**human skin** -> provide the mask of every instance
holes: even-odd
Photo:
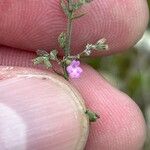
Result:
[[[33,96],[39,98],[40,104],[38,111],[41,112],[38,116],[40,121],[38,125],[39,128],[44,128],[43,121],[43,109],[48,102],[43,101],[39,92],[36,96],[31,94],[34,90],[35,79],[31,80],[27,87],[23,89],[22,85],[25,85],[25,79],[16,79],[5,80],[3,74],[5,66],[18,66],[25,67],[27,72],[32,65],[31,59],[35,56],[34,52],[39,48],[43,48],[49,50],[53,48],[58,48],[57,38],[60,32],[64,30],[66,26],[65,16],[60,9],[59,0],[24,0],[20,1],[16,0],[1,0],[0,5],[0,57],[0,65],[3,66],[0,70],[0,85],[2,93],[9,93],[4,97],[0,95],[0,101],[3,102],[9,98],[13,101],[8,101],[8,105],[17,100],[17,96],[15,92],[9,97],[10,90],[16,86],[24,98],[27,94],[31,95],[28,99],[29,105],[33,104],[34,106]],[[69,81],[80,93],[84,99],[87,107],[99,113],[101,117],[96,123],[91,124],[89,136],[85,150],[140,150],[142,147],[146,136],[145,123],[142,113],[136,104],[126,95],[113,87],[100,75],[90,67],[86,65],[82,65],[83,73],[79,79]],[[72,47],[74,53],[81,51],[87,42],[94,42],[101,38],[105,37],[108,41],[110,47],[110,51],[94,54],[100,56],[108,55],[123,51],[136,43],[141,37],[146,27],[148,20],[148,8],[145,0],[95,0],[92,3],[84,7],[83,11],[87,12],[86,16],[74,22],[73,39]],[[46,118],[45,123],[49,125],[48,128],[51,128],[51,122],[61,123],[69,117],[65,115],[66,111],[61,111],[62,117],[49,120],[48,113],[48,109],[45,113]],[[45,136],[40,143],[44,144],[44,149],[62,149],[57,145],[49,145],[49,136]],[[53,90],[53,86],[47,85],[50,90],[45,90],[45,97],[51,96],[48,93],[55,95],[63,91],[56,86]],[[1,124],[0,126],[0,130],[5,130],[5,125],[11,116],[5,117],[0,115]],[[57,134],[63,136],[59,138],[56,136],[52,139],[59,142],[63,138],[69,139],[69,134],[62,135],[60,130]],[[77,125],[73,120],[66,125],[70,129],[74,129]],[[69,93],[64,93],[64,97],[60,99],[66,103],[65,99],[70,100]],[[40,131],[31,129],[32,136],[40,135]],[[6,138],[6,142],[9,137],[0,131],[0,139]],[[45,87],[42,80],[38,80],[38,84],[41,89]],[[26,109],[26,102],[23,98],[21,109]],[[30,138],[26,140],[30,143],[37,143]],[[70,112],[74,112],[74,108],[68,108]],[[79,133],[75,131],[76,137],[78,138]],[[60,145],[65,147],[65,143],[61,143]],[[58,103],[58,98],[56,95],[56,103]],[[1,112],[3,106],[0,105],[0,110]],[[32,112],[32,107],[28,109]],[[12,86],[11,83],[17,83]],[[55,115],[55,107],[53,111]],[[38,138],[36,142],[40,142]],[[72,140],[68,141],[72,144]],[[13,137],[18,136],[14,134]]]

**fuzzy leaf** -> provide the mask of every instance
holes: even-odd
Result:
[[[52,67],[52,65],[48,58],[45,57],[43,61],[43,62],[47,69]]]
[[[57,58],[58,51],[56,50],[52,50],[50,53],[50,59],[52,60],[56,60]]]
[[[85,113],[88,115],[90,123],[91,122],[96,122],[96,121],[99,117],[95,112],[91,112],[93,111],[87,109]]]
[[[105,38],[101,39],[95,44],[95,49],[98,50],[108,50],[109,48],[107,42]]]
[[[38,49],[36,52],[38,56],[48,56],[50,54],[46,51],[41,49]]]
[[[92,2],[94,0],[79,0],[80,2],[84,4]]]
[[[38,57],[34,59],[33,58],[33,62],[35,65],[42,64],[43,64],[48,68],[52,67],[52,65],[49,60],[49,57],[47,56],[40,56]]]
[[[83,6],[84,4],[89,3],[93,0],[79,0],[79,1],[75,3],[73,5],[72,4],[73,10],[76,10]]]
[[[70,14],[66,5],[65,1],[63,0],[61,0],[61,6],[64,12],[67,16],[70,16]]]
[[[40,56],[38,57],[34,59],[33,58],[33,62],[36,66],[36,64],[39,64],[43,63],[43,59],[44,60],[42,56]]]
[[[72,20],[73,19],[77,19],[85,15],[85,13],[84,13],[77,15],[73,16]]]
[[[66,44],[66,42],[67,36],[65,32],[63,32],[59,35],[58,40],[59,43],[61,48],[65,48]]]
[[[76,10],[80,8],[83,4],[84,3],[78,2],[74,3],[72,6],[73,10]]]

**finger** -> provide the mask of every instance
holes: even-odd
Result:
[[[87,99],[87,105],[91,108],[96,111],[101,115],[101,119],[99,123],[93,127],[92,128],[89,140],[88,144],[89,142],[90,144],[86,146],[90,148],[94,145],[95,146],[95,150],[101,148],[105,147],[103,148],[109,149],[110,144],[111,145],[116,149],[125,148],[129,149],[129,150],[133,148],[137,149],[142,146],[145,136],[144,122],[141,113],[137,107],[128,97],[123,94],[122,94],[113,88],[107,83],[97,75],[94,71],[90,70],[88,71],[85,67],[84,69],[85,73],[81,79],[82,80],[75,81],[75,86],[81,91],[83,96]],[[93,88],[92,92],[88,92],[92,90]],[[90,87],[90,89],[87,88]],[[91,79],[92,76],[92,81]]]
[[[88,123],[87,118],[85,115],[85,109],[81,100],[82,99],[73,88],[61,79],[53,75],[48,75],[48,74],[36,71],[36,72],[29,70],[14,69],[11,67],[0,67],[0,121],[0,150],[8,149],[15,150],[23,150],[27,149],[46,150],[52,149],[57,150],[66,150],[83,149],[87,138],[88,130]]]
[[[100,115],[100,119],[97,120],[97,122],[91,124],[90,132],[88,142],[87,140],[86,150],[101,150],[99,149],[106,150],[141,150],[144,143],[146,133],[145,130],[145,124],[142,113],[138,107],[128,96],[121,92],[116,89],[106,82],[104,78],[102,77],[92,69],[87,66],[82,66],[83,70],[83,73],[80,79],[76,80],[72,80],[72,84],[82,93],[82,95],[86,102],[86,106],[96,112]]]
[[[91,4],[86,6],[82,9],[86,14],[83,18],[78,20],[74,22],[73,39],[72,37],[73,42],[72,45],[74,52],[78,52],[82,50],[86,43],[95,42],[101,38],[105,37],[108,41],[110,47],[110,51],[106,53],[116,52],[127,48],[131,46],[140,38],[144,31],[148,21],[148,9],[147,5],[146,0],[128,0],[124,1],[116,0],[94,0]],[[20,1],[12,0],[2,0],[0,4],[0,43],[4,45],[29,50],[35,50],[40,48],[44,48],[50,50],[53,48],[58,48],[57,38],[60,33],[66,29],[66,20],[64,15],[60,7],[60,0],[24,0]]]
[[[29,52],[22,50],[14,48],[7,47],[3,46],[0,46],[0,65],[5,66],[18,66],[29,67],[33,67],[33,63],[32,61],[35,57],[36,56],[34,52]],[[34,67],[36,67],[35,64]]]

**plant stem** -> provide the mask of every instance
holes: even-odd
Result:
[[[68,74],[66,69],[66,65],[63,66],[64,77],[67,81],[68,79]]]
[[[61,73],[59,72],[58,72],[53,68],[51,69],[57,74],[63,77],[65,76]]]
[[[72,8],[73,0],[68,0],[68,8],[70,15],[69,14],[68,19],[67,23],[68,21],[67,26],[67,42],[65,50],[65,56],[66,56],[70,55],[71,49],[70,50],[71,46],[71,42],[72,28],[72,21],[73,9]]]

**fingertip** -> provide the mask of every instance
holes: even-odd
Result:
[[[77,81],[72,81],[72,83],[81,93],[86,102],[87,107],[98,113],[100,115],[100,119],[96,122],[91,125],[89,137],[86,147],[87,150],[93,149],[96,150],[102,149],[105,150],[141,150],[145,140],[146,134],[145,123],[144,118],[138,106],[125,94],[121,92],[113,87],[102,77],[92,69],[87,66],[83,66],[83,73],[81,78]]]
[[[0,144],[2,149],[39,149],[37,150],[59,149],[63,150],[70,149],[82,149],[84,148],[88,133],[88,122],[87,118],[85,114],[85,108],[82,99],[74,89],[62,79],[55,75],[49,74],[45,72],[40,71],[31,69],[26,69],[11,67],[0,67],[0,108],[0,118],[1,122],[0,127]]]
[[[84,7],[82,11],[86,12],[86,15],[82,18],[74,22],[73,34],[72,39],[72,49],[75,54],[82,51],[87,43],[94,43],[101,38],[105,38],[108,40],[110,51],[104,52],[99,52],[94,55],[100,55],[111,54],[117,52],[122,51],[134,45],[139,39],[142,35],[147,25],[149,17],[148,8],[146,0],[128,0],[124,1],[116,0],[94,0],[92,3]],[[20,1],[22,2],[8,0],[0,5],[1,9],[0,17],[2,21],[0,23],[1,30],[0,31],[0,43],[5,45],[22,49],[35,51],[36,49],[43,48],[49,50],[55,48],[60,49],[57,42],[58,35],[65,30],[66,26],[66,20],[60,7],[59,0],[46,0],[36,1],[32,0],[28,1]]]

